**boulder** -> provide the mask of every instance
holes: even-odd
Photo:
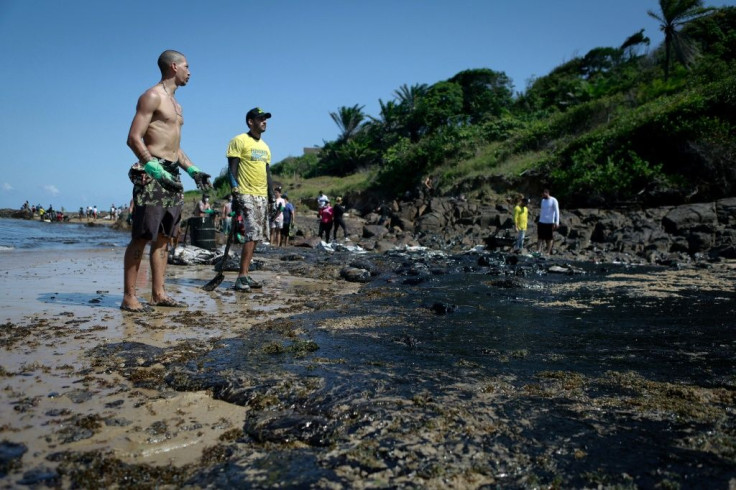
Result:
[[[420,218],[417,224],[417,231],[421,233],[430,234],[439,234],[443,232],[448,223],[445,215],[438,211],[433,211]]]
[[[376,241],[375,246],[375,251],[383,253],[384,252],[392,250],[397,248],[397,243],[394,241],[382,239]]]
[[[340,276],[344,279],[349,282],[354,282],[363,283],[370,282],[371,278],[371,272],[365,269],[354,267],[346,267],[340,270]]]
[[[736,198],[729,198],[717,201],[715,204],[717,219],[720,224],[730,227],[736,227]]]
[[[363,238],[369,238],[380,239],[385,236],[388,232],[388,230],[385,226],[381,225],[365,225],[363,228],[363,232],[362,234]]]
[[[667,213],[662,220],[665,231],[670,234],[679,235],[685,235],[691,230],[696,228],[700,231],[714,231],[718,223],[715,203],[698,203],[678,206]]]

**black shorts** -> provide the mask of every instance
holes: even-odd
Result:
[[[281,229],[280,230],[281,235],[285,237],[288,237],[289,235],[291,224],[290,222],[286,223],[283,223],[283,225]]]
[[[539,240],[553,240],[554,223],[541,223],[541,222],[537,224],[537,232]]]
[[[153,205],[141,206],[135,205],[133,210],[132,225],[132,239],[139,239],[156,240],[159,234],[172,238],[176,237],[179,232],[179,224],[181,217],[181,212],[182,206],[165,207],[157,205]]]

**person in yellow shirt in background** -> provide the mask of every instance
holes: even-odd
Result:
[[[523,251],[525,236],[528,224],[528,205],[529,201],[526,197],[522,197],[517,205],[514,209],[514,222],[515,230],[517,233],[517,237],[514,249],[514,253],[520,253]]]

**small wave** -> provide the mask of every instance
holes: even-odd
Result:
[[[97,246],[102,247],[118,247],[122,245],[120,243],[110,242],[99,242],[97,245]]]
[[[15,247],[5,246],[0,246],[0,253],[10,251],[15,250]]]

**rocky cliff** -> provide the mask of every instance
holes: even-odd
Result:
[[[640,209],[562,209],[560,227],[555,234],[554,253],[589,258],[603,254],[615,254],[643,259],[650,262],[662,261],[672,254],[680,254],[710,258],[736,258],[736,198],[727,198],[713,202]],[[369,249],[385,249],[400,244],[414,244],[446,250],[465,249],[482,244],[495,248],[510,248],[515,235],[513,223],[513,205],[505,202],[485,203],[479,201],[448,198],[433,198],[429,200],[396,201],[384,205],[383,212],[370,213],[363,217],[360,244]],[[531,207],[527,243],[536,250],[536,218],[538,209]]]

